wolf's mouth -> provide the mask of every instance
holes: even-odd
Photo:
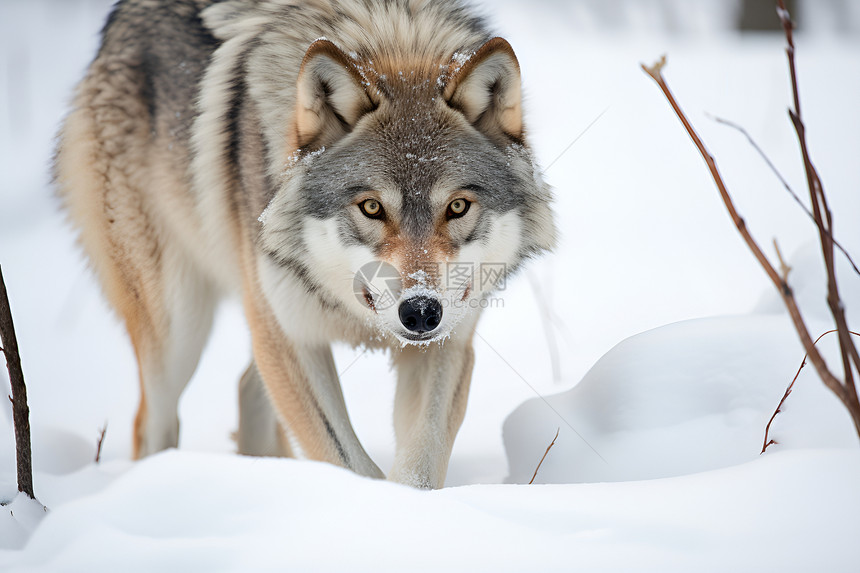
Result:
[[[410,333],[409,334],[403,333],[398,333],[397,336],[408,342],[423,343],[428,343],[440,338],[442,338],[439,333],[434,331],[433,333],[416,334]]]
[[[366,303],[368,307],[376,313],[377,311],[374,300],[372,296],[367,287],[363,287],[362,291]]]

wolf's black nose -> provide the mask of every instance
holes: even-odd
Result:
[[[442,314],[442,307],[440,302],[432,298],[424,296],[417,296],[409,299],[400,304],[399,311],[399,317],[402,324],[409,330],[416,333],[423,333],[432,331],[440,325]]]

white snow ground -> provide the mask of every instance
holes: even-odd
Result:
[[[494,18],[517,51],[523,70],[530,128],[537,152],[557,193],[563,240],[557,253],[533,265],[501,294],[505,307],[488,310],[479,325],[472,395],[448,474],[449,489],[427,493],[361,478],[319,463],[243,458],[232,454],[236,383],[248,357],[248,336],[237,306],[226,304],[200,368],[181,402],[181,447],[136,464],[128,461],[131,423],[137,399],[134,359],[122,329],[106,308],[52,199],[46,171],[53,135],[73,85],[94,51],[106,1],[4,2],[0,9],[0,262],[11,295],[30,397],[36,493],[48,512],[16,495],[10,408],[0,408],[0,499],[12,502],[0,509],[0,569],[22,571],[407,570],[719,570],[854,571],[860,557],[860,451],[848,417],[808,367],[773,430],[779,444],[759,457],[764,426],[803,354],[774,293],[732,228],[700,159],[662,97],[638,66],[668,52],[667,79],[716,156],[742,213],[766,250],[775,236],[795,268],[791,276],[814,334],[829,328],[811,226],[740,135],[705,118],[704,111],[738,121],[752,133],[799,193],[804,187],[796,145],[785,112],[789,97],[782,41],[779,37],[739,36],[696,19],[696,35],[570,33],[572,13],[555,14],[543,3],[495,2]],[[856,38],[799,35],[798,52],[802,96],[813,154],[831,199],[841,243],[860,258],[858,175],[854,156],[860,148],[860,115],[853,112],[860,89],[860,44]],[[384,356],[338,347],[336,355],[352,420],[367,449],[384,469],[393,459],[390,409],[394,383]],[[860,280],[843,265],[840,276],[852,325],[860,323]],[[499,485],[527,483],[557,428],[561,430],[535,481],[559,485]],[[92,464],[98,430],[109,422],[102,463]],[[601,118],[556,162],[558,155],[603,111]],[[544,330],[543,311],[554,316],[549,340]],[[821,342],[833,358],[833,340]]]

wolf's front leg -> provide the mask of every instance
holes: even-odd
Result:
[[[446,472],[455,437],[464,418],[474,360],[471,342],[448,340],[442,345],[431,344],[427,349],[410,346],[395,352],[394,361],[398,370],[398,382],[395,399],[394,423],[397,443],[394,464],[389,476],[391,480],[421,488],[441,488],[444,484]]]
[[[246,313],[251,331],[254,359],[277,414],[296,438],[306,456],[314,460],[325,461],[348,468],[362,475],[379,478],[385,477],[365,451],[356,436],[349,420],[330,347],[326,345],[312,345],[288,339],[283,333],[275,318],[260,297],[251,302],[246,301]]]

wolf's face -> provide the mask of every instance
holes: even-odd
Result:
[[[293,136],[298,151],[284,171],[282,186],[266,213],[262,239],[269,252],[281,260],[297,259],[310,282],[341,309],[359,320],[370,321],[403,343],[420,344],[448,337],[463,318],[486,305],[486,298],[527,257],[552,247],[555,233],[547,191],[523,142],[519,96],[519,71],[508,43],[496,38],[479,50],[464,64],[461,60],[433,73],[405,70],[373,75],[328,43],[309,49],[300,75],[297,120]]]

